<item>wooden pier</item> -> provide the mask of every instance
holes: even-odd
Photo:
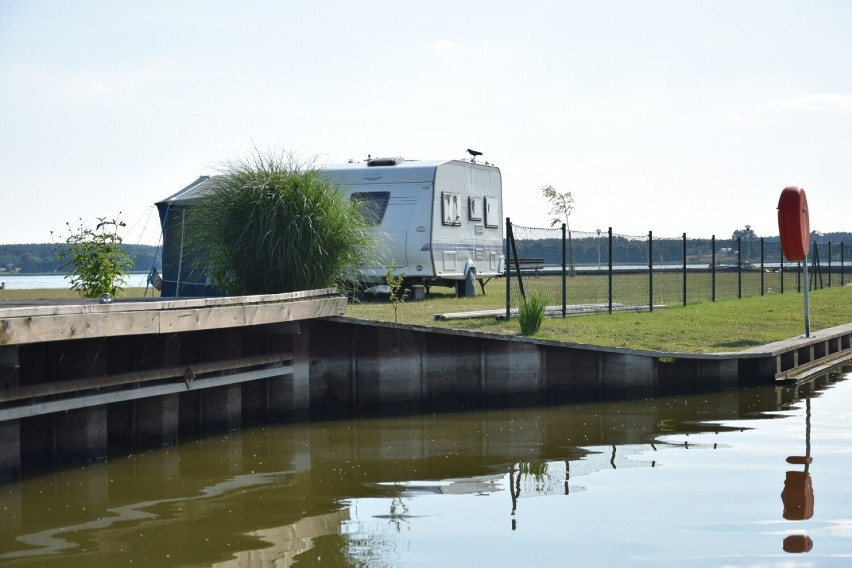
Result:
[[[346,299],[333,288],[285,294],[236,297],[99,302],[95,300],[55,300],[19,305],[4,303],[0,308],[0,478],[12,478],[27,470],[104,458],[113,450],[168,445],[182,438],[230,430],[249,424],[304,418],[308,414],[307,321],[345,313]]]

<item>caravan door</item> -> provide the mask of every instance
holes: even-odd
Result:
[[[406,196],[397,197],[392,194],[387,210],[384,221],[380,229],[384,231],[388,238],[387,244],[386,259],[381,259],[386,270],[391,267],[391,261],[394,261],[398,273],[404,270],[408,272],[407,238],[409,228],[417,200]]]
[[[383,187],[379,189],[367,186],[352,187],[350,195],[353,201],[360,201],[363,205],[368,221],[375,227],[378,247],[375,267],[371,276],[384,277],[387,270],[394,264],[399,274],[407,269],[408,263],[407,247],[408,231],[417,201],[416,197],[408,196],[397,187]]]

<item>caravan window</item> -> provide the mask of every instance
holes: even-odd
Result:
[[[381,224],[389,202],[390,192],[386,191],[380,192],[358,192],[351,194],[350,202],[357,202],[361,204],[361,211],[366,223],[370,226],[377,226]]]
[[[485,226],[489,228],[495,228],[499,227],[498,210],[498,206],[497,199],[492,197],[485,197],[484,206]]]
[[[482,202],[480,197],[468,197],[468,205],[469,219],[473,221],[482,221]]]
[[[442,219],[444,225],[461,225],[461,213],[460,196],[455,193],[448,193],[442,192]]]

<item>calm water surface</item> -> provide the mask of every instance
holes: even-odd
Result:
[[[5,566],[504,566],[852,566],[852,380],[851,366],[798,389],[769,388],[631,403],[594,404],[266,427],[129,456],[0,486],[0,565]]]
[[[5,282],[5,288],[10,290],[55,289],[70,289],[71,283],[64,275],[57,274],[39,275],[20,275],[5,273],[0,273],[0,281]],[[145,287],[147,283],[147,274],[133,273],[125,276],[122,287],[126,288],[133,287]]]

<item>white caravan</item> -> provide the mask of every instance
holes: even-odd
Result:
[[[488,279],[502,275],[504,269],[502,192],[501,173],[497,167],[472,161],[417,161],[398,158],[376,158],[365,162],[326,166],[320,171],[333,183],[343,188],[351,200],[361,201],[369,218],[376,228],[380,248],[376,265],[361,268],[361,275],[367,282],[382,283],[391,265],[396,265],[396,275],[403,275],[407,284],[456,286],[460,295],[475,295],[475,281],[479,281],[483,289]]]

